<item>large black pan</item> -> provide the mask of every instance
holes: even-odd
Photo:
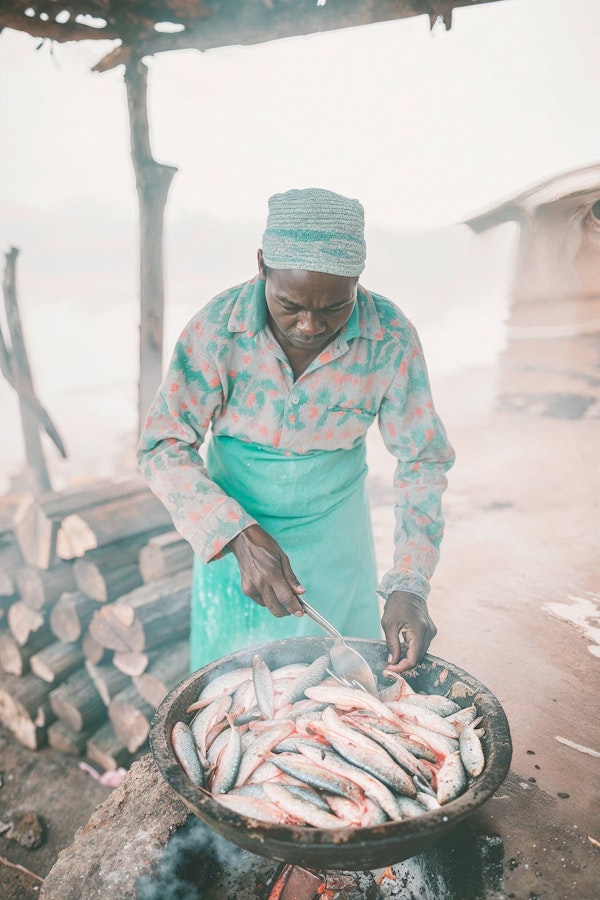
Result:
[[[238,652],[217,661],[190,675],[169,693],[156,711],[150,734],[150,745],[160,771],[190,809],[204,822],[226,838],[246,850],[270,858],[314,869],[366,870],[398,863],[430,847],[487,800],[503,781],[509,769],[512,747],[508,723],[499,701],[486,687],[464,671],[441,659],[430,656],[410,673],[409,681],[416,690],[447,695],[463,706],[476,705],[486,732],[483,740],[486,762],[484,770],[461,796],[441,808],[408,820],[392,821],[375,827],[334,830],[270,825],[231,812],[189,781],[174,756],[170,741],[171,728],[177,720],[189,721],[192,717],[184,711],[196,699],[201,689],[216,676],[241,666],[251,666],[254,653],[259,653],[271,668],[291,662],[311,662],[326,651],[329,643],[326,638],[298,638],[267,644]],[[380,678],[387,659],[386,643],[373,640],[350,640],[351,644],[365,657]]]

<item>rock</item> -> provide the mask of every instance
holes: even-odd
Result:
[[[28,849],[33,849],[41,846],[45,839],[45,827],[39,816],[33,811],[22,811],[24,812],[15,813],[8,823],[0,823],[0,828],[5,838],[16,842]]]
[[[189,816],[188,810],[160,773],[152,757],[150,753],[133,764],[123,782],[94,812],[89,822],[77,831],[72,845],[61,851],[55,864],[45,879],[40,895],[40,900],[89,900],[102,897],[117,897],[121,900],[134,900],[137,895],[135,884],[138,878],[148,873],[160,857],[171,835]]]

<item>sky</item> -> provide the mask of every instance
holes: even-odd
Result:
[[[424,304],[416,311],[429,343],[437,351],[439,336],[453,323],[465,341],[464,322],[501,319],[502,308],[460,304],[465,290],[480,292],[487,279],[505,288],[504,273],[491,277],[485,269],[489,244],[471,244],[463,234],[433,245],[419,243],[418,236],[442,230],[555,174],[600,161],[600,68],[597,64],[600,6],[595,0],[506,0],[455,10],[451,30],[430,29],[427,16],[250,46],[161,54],[148,59],[151,136],[154,158],[177,167],[165,215],[166,293],[165,349],[170,345],[191,314],[214,293],[253,274],[269,195],[292,187],[321,186],[360,198],[365,206],[369,252],[366,273],[370,287],[386,293],[405,275],[418,296],[446,296],[452,278],[455,309]],[[27,343],[41,400],[56,414],[83,469],[100,455],[113,464],[116,441],[134,433],[138,318],[137,273],[137,202],[130,158],[126,100],[121,67],[99,75],[90,69],[113,43],[48,44],[7,29],[0,36],[0,248],[19,247],[18,290]],[[9,387],[0,382],[0,474],[14,466],[21,452],[16,404]]]
[[[454,11],[452,29],[430,31],[427,16],[250,46],[160,54],[148,60],[153,148],[156,159],[178,167],[171,200],[172,216],[204,211],[220,218],[262,216],[269,194],[294,186],[321,185],[362,198],[371,222],[406,229],[445,224],[565,168],[598,160],[600,129],[594,110],[600,84],[597,56],[600,7],[594,0],[506,0]],[[36,51],[37,40],[7,30],[0,35],[0,86],[5,200],[10,211],[16,205],[24,215],[91,201],[131,206],[132,191],[122,67],[99,75],[88,70],[112,43],[48,44]],[[11,223],[2,223],[3,241]]]

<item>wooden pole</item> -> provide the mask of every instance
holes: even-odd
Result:
[[[138,424],[141,431],[149,407],[162,378],[163,322],[164,297],[163,236],[164,211],[171,182],[177,167],[160,164],[152,156],[150,143],[147,98],[147,68],[139,57],[132,55],[125,68],[125,81],[127,92],[130,125],[131,153],[135,175],[139,207],[140,239],[140,360],[138,406]]]
[[[34,489],[38,491],[51,491],[51,486],[43,451],[37,417],[27,402],[26,397],[34,395],[32,378],[27,357],[17,302],[16,281],[16,262],[19,251],[13,246],[6,254],[6,265],[4,277],[4,291],[8,329],[12,348],[11,360],[13,382],[17,392],[22,423],[29,476],[33,483]]]

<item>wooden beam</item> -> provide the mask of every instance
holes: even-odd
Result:
[[[125,68],[125,80],[128,102],[132,158],[139,204],[140,302],[140,358],[138,404],[138,424],[141,432],[150,404],[162,378],[163,326],[164,308],[163,228],[164,214],[168,193],[176,168],[156,162],[152,156],[150,144],[147,99],[147,68],[138,56],[131,58]]]
[[[19,251],[13,246],[6,254],[6,265],[4,277],[4,294],[8,329],[12,348],[11,361],[13,383],[18,395],[29,475],[34,489],[38,491],[51,491],[51,486],[40,437],[38,421],[25,397],[34,395],[33,383],[25,346],[17,301],[16,282],[16,262]]]

